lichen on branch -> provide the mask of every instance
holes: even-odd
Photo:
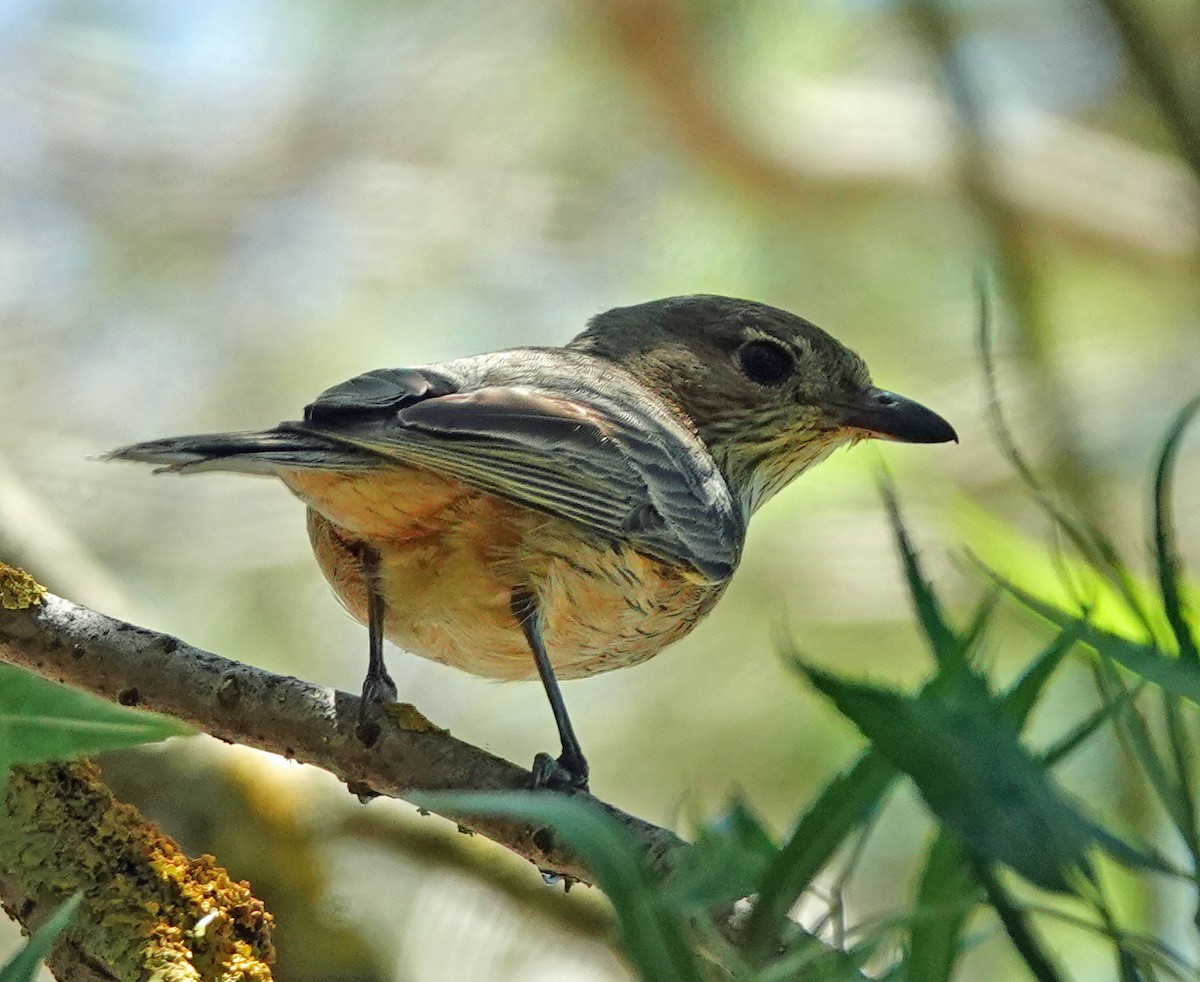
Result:
[[[245,882],[234,882],[210,855],[192,859],[132,807],[115,800],[89,761],[74,761],[16,767],[9,774],[0,804],[0,899],[6,912],[34,931],[75,891],[83,891],[83,906],[47,961],[57,978],[75,980],[152,978],[164,982],[269,982],[274,954],[270,938],[272,918]]]
[[[48,591],[27,572],[0,562],[0,607],[11,610],[22,610],[39,603]]]

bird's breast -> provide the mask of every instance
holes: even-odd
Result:
[[[575,524],[477,490],[451,479],[413,468],[397,467],[368,473],[290,472],[283,479],[309,506],[308,529],[317,560],[338,597],[356,620],[366,622],[366,593],[355,545],[366,541],[380,553],[378,583],[386,601],[385,634],[394,643],[417,654],[486,677],[502,679],[536,678],[532,655],[510,606],[514,588],[531,589],[538,601],[548,653],[558,678],[574,678],[640,663],[689,631],[715,604],[725,585],[705,582],[692,572],[644,555],[627,543],[602,541]]]

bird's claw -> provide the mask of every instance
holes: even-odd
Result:
[[[368,676],[364,682],[362,693],[362,700],[364,707],[368,705],[375,706],[396,702],[398,698],[398,689],[390,675],[385,672],[377,676]]]
[[[371,747],[378,741],[381,731],[380,725],[376,718],[379,708],[387,704],[397,702],[398,690],[390,675],[384,672],[378,675],[368,675],[363,685],[358,723],[355,732],[357,738],[365,747]]]
[[[589,788],[588,782],[589,772],[587,762],[581,757],[569,760],[566,754],[556,759],[547,753],[540,753],[535,756],[532,768],[531,789],[536,790],[549,790],[569,793],[578,791],[587,792]]]

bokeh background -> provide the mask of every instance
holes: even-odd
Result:
[[[913,682],[926,672],[874,483],[881,457],[894,474],[915,536],[940,586],[963,610],[984,588],[961,560],[966,547],[1042,550],[1047,531],[988,432],[977,342],[976,271],[996,282],[1000,389],[1016,432],[1040,471],[1127,548],[1143,546],[1150,461],[1170,418],[1200,387],[1200,151],[1164,113],[1155,70],[1195,79],[1200,65],[1200,7],[1184,0],[789,0],[582,0],[557,4],[276,0],[0,0],[0,557],[26,566],[54,591],[242,660],[355,691],[365,666],[365,632],[344,617],[309,558],[301,507],[275,483],[215,475],[180,480],[93,459],[109,447],[162,435],[259,426],[292,417],[321,389],[368,368],[424,363],[506,346],[564,343],[598,310],[667,295],[706,292],[755,298],[802,313],[863,354],[879,383],[932,405],[959,428],[960,446],[855,448],[806,476],[756,516],[743,567],[723,603],[698,631],[648,665],[563,687],[603,797],[647,818],[687,830],[739,793],[779,832],[858,745],[858,736],[788,671],[777,651],[785,634],[814,659],[850,674]],[[511,858],[397,802],[356,803],[328,776],[196,738],[182,745],[108,760],[107,778],[193,852],[212,851],[277,912],[282,979],[619,980],[628,975],[606,943],[604,902],[583,888],[565,898]],[[541,688],[487,683],[392,652],[401,695],[459,736],[519,762],[555,743]],[[903,907],[927,828],[919,801],[901,792],[874,833],[847,896],[851,924]],[[1159,829],[1128,788],[1122,756],[1101,740],[1066,770],[1103,807],[1151,841]],[[1193,439],[1181,458],[1181,552],[1200,566],[1199,460]],[[1042,636],[1036,623],[1011,613],[988,645],[997,676],[1010,674]],[[1186,912],[1175,897],[1130,885],[1121,902],[1140,924],[1167,937]],[[1104,945],[1066,929],[1051,935],[1083,979],[1110,972]],[[963,977],[1012,978],[1006,945],[986,932]],[[1149,52],[1136,49],[1121,10],[1152,33]],[[1068,671],[1057,696],[1065,708],[1075,696]],[[0,955],[18,942],[5,924]]]

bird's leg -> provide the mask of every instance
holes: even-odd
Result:
[[[537,789],[542,787],[587,790],[589,769],[572,726],[542,638],[542,617],[535,598],[528,590],[518,588],[513,591],[511,601],[512,608],[533,654],[536,665],[552,709],[562,745],[561,754],[557,760],[544,753],[536,755],[533,767],[533,787]]]
[[[369,661],[367,674],[363,685],[358,726],[355,732],[360,741],[370,747],[379,737],[379,724],[369,716],[382,704],[397,701],[397,687],[386,669],[383,652],[384,598],[378,586],[379,552],[365,543],[359,543],[358,554],[363,574],[367,604],[369,641]]]

